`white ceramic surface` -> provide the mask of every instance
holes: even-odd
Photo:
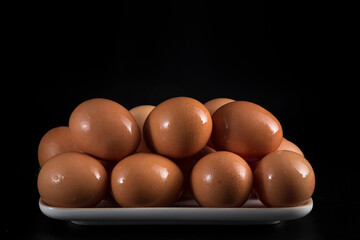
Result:
[[[41,211],[47,216],[54,219],[71,221],[76,224],[87,225],[113,225],[146,224],[240,224],[244,225],[257,224],[274,224],[284,220],[288,220],[297,219],[305,216],[313,209],[313,203],[312,199],[305,205],[296,207],[276,208],[265,208],[258,199],[250,199],[240,208],[207,208],[199,207],[195,201],[191,200],[176,203],[170,207],[140,208],[128,208],[114,207],[110,202],[103,202],[94,208],[65,208],[51,207],[42,202],[40,198],[39,203]]]

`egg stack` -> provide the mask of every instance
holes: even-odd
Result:
[[[158,106],[144,105],[128,110],[118,103],[108,99],[99,98],[87,100],[76,107],[70,115],[68,126],[57,127],[47,132],[40,141],[38,152],[38,159],[41,168],[38,177],[38,191],[43,202],[53,207],[94,207],[103,199],[113,199],[120,207],[163,207],[170,206],[180,199],[195,199],[201,207],[240,207],[252,196],[256,196],[266,207],[287,207],[305,204],[312,196],[315,186],[315,178],[313,169],[297,146],[284,138],[281,124],[269,111],[254,103],[223,98],[214,99],[204,104],[192,98],[186,97],[175,97],[162,102]]]

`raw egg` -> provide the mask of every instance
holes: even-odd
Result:
[[[283,137],[282,127],[279,122],[269,111],[254,103],[243,101],[237,101],[226,104],[214,112],[213,117],[213,121],[212,142],[217,150],[224,150],[233,152],[239,155],[248,161],[260,159],[269,153],[275,151],[279,147]]]
[[[255,170],[257,166],[260,161],[261,160],[256,160],[258,161],[247,161],[247,164],[248,162],[250,169],[251,167],[252,172],[254,173]]]
[[[211,116],[212,116],[217,109],[226,104],[232,102],[236,101],[235,100],[227,98],[215,98],[217,99],[213,99],[205,103],[204,106],[208,109]],[[207,145],[213,148],[215,148],[215,147],[212,142],[211,137]]]
[[[184,178],[184,185],[183,192],[181,196],[181,199],[192,199],[193,197],[190,180],[192,170],[194,166],[197,162],[199,160],[203,157],[210,153],[216,152],[214,149],[208,146],[205,146],[201,151],[194,155],[183,159],[179,159],[175,160],[174,161],[182,171]]]
[[[67,207],[71,208],[76,207],[95,207],[103,198],[107,189],[107,182],[108,176],[102,164],[92,157],[86,154],[75,152],[65,152],[67,153],[62,153],[50,159],[44,164],[39,173],[37,183],[40,196],[43,202],[50,206],[57,207]]]
[[[111,185],[113,196],[118,204],[123,207],[162,207],[169,206],[175,202],[180,196],[183,186],[183,176],[181,171],[177,165],[167,158],[157,154],[147,153],[136,153],[125,158],[118,163],[113,169],[111,177]]]
[[[143,126],[146,119],[150,113],[155,107],[156,106],[148,105],[142,105],[131,109],[128,111],[132,114],[136,121],[140,129],[141,133],[141,139],[140,144],[137,149],[136,152],[145,152],[149,153],[151,152],[144,142],[143,133]]]
[[[302,205],[308,202],[314,191],[315,185],[315,177],[313,169],[309,162],[300,154],[286,150],[280,150],[269,154],[262,159],[257,166],[254,173],[254,186],[257,193],[258,197],[263,204],[269,207],[288,207]]]
[[[119,104],[111,100],[105,99],[97,98],[85,101],[76,107],[72,113],[69,120],[69,126],[71,133],[80,149],[84,152],[92,155],[103,160],[117,161],[135,152],[140,142],[140,130],[134,118],[128,110]]]
[[[287,150],[295,152],[303,156],[304,156],[303,152],[301,151],[299,147],[290,141],[284,138],[283,139],[278,149],[276,150]]]
[[[107,187],[105,196],[104,196],[103,200],[109,202],[116,203],[112,195],[111,188],[111,176],[110,178],[113,169],[116,165],[119,162],[111,161],[106,161],[98,159],[97,159],[103,166],[105,169],[107,173],[108,178],[107,183]]]
[[[209,112],[203,104],[193,98],[185,97],[175,97],[165,101],[156,106],[146,119],[144,126],[144,137],[146,144],[152,152],[155,152],[168,157],[176,159],[189,157],[195,154],[205,147],[210,137],[212,129],[212,120]]]
[[[245,160],[239,156],[233,153],[224,151],[218,151],[220,152],[211,153],[200,159],[193,168],[191,176],[191,185],[196,200],[202,207],[240,207],[247,201],[252,191],[253,181],[253,177],[251,169]]]
[[[213,99],[205,103],[204,106],[208,109],[211,116],[215,113],[214,112],[222,106],[228,103],[232,102],[236,101],[235,100],[227,98],[215,98],[217,99]]]
[[[73,151],[78,152],[80,151],[73,138],[68,127],[64,126],[59,126],[61,127],[56,127],[48,131],[42,138],[39,144],[38,149],[38,160],[41,168],[46,161],[55,156],[61,153],[66,152],[71,152]]]

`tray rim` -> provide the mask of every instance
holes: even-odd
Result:
[[[268,207],[253,207],[221,208],[193,207],[185,206],[155,207],[142,207],[134,208],[112,207],[78,208],[71,208],[53,207],[47,205],[39,198],[39,206],[42,213],[47,216],[54,219],[61,220],[70,221],[76,224],[87,225],[112,225],[161,224],[273,224],[281,221],[301,218],[309,214],[313,208],[313,200],[312,198],[304,205],[293,207],[270,208]]]

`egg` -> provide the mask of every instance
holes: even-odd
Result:
[[[108,178],[107,183],[107,187],[106,192],[103,198],[103,200],[108,202],[115,203],[116,206],[116,203],[113,197],[111,190],[111,176],[110,178],[113,169],[116,165],[119,162],[111,161],[106,161],[98,159],[97,159],[103,166],[106,171]]]
[[[295,152],[303,156],[304,156],[303,152],[301,151],[299,147],[290,141],[284,138],[283,138],[281,143],[277,150],[287,150]]]
[[[183,192],[180,199],[192,199],[193,195],[190,182],[191,173],[194,166],[197,162],[199,160],[203,157],[210,153],[216,152],[215,151],[215,150],[209,146],[205,146],[201,151],[194,155],[183,159],[179,159],[175,160],[174,161],[181,170],[183,174],[184,178],[184,185]]]
[[[80,207],[93,207],[97,205],[105,195],[107,187],[107,181],[108,177],[105,169],[97,160],[87,154],[75,152],[66,152],[53,157],[44,164],[39,173],[37,183],[39,193],[43,202],[50,206],[57,207],[65,207],[69,208]]]
[[[143,133],[143,126],[146,119],[150,113],[155,107],[156,106],[148,105],[142,105],[131,109],[128,111],[132,114],[136,121],[140,129],[141,133],[141,140],[140,144],[137,149],[136,152],[145,152],[149,153],[151,152],[144,142]]]
[[[235,100],[227,98],[215,98],[217,99],[213,99],[205,103],[204,106],[208,109],[211,116],[212,116],[217,109],[226,104],[232,102],[236,101]],[[213,148],[215,148],[215,147],[212,142],[211,138],[210,138],[207,145]]]
[[[164,101],[154,108],[147,118],[144,124],[144,137],[146,144],[152,152],[155,152],[168,157],[176,159],[189,157],[195,154],[205,147],[210,137],[212,129],[212,121],[210,113],[203,104],[193,98],[185,97],[176,97]]]
[[[246,162],[250,165],[249,166],[253,173],[254,173],[255,170],[257,166],[260,161],[261,160],[256,160],[258,161],[248,161]]]
[[[257,104],[245,101],[237,101],[226,104],[214,112],[213,117],[213,129],[211,138],[214,145],[217,150],[223,150],[233,152],[239,155],[248,161],[257,160],[274,151],[279,147],[283,137],[283,132],[279,121],[267,110]]]
[[[181,171],[175,163],[167,158],[157,154],[147,153],[136,153],[125,158],[118,163],[114,168],[111,175],[111,187],[114,198],[119,205],[123,207],[164,207],[169,206],[175,202],[180,196],[183,186],[183,176]]]
[[[254,174],[255,170],[260,161],[261,160],[256,160],[252,161],[247,161],[248,164],[254,176]],[[250,197],[251,198],[257,198],[256,192],[256,188],[255,190],[254,185],[252,189],[252,193]]]
[[[86,101],[77,106],[71,114],[69,121],[69,128],[73,137],[80,149],[84,152],[94,156],[103,160],[117,161],[135,152],[140,142],[140,130],[134,118],[128,110],[119,104],[111,100],[99,98],[95,98]]]
[[[253,177],[251,169],[245,160],[239,156],[233,153],[225,151],[219,151],[217,152],[208,154],[199,160],[195,165],[192,171],[191,178],[191,185],[196,200],[202,207],[240,207],[247,201],[252,191],[253,181]]]
[[[66,126],[60,126],[52,129],[45,133],[40,142],[38,148],[38,161],[41,168],[44,165],[46,161],[55,156],[61,153],[75,151],[79,152],[80,150],[76,144],[72,136],[68,127]]]
[[[300,154],[286,150],[280,150],[269,154],[262,159],[257,166],[254,173],[254,186],[259,199],[265,206],[272,207],[288,207],[302,205],[308,202],[314,191],[315,185],[315,175],[312,167],[308,161]]]
[[[235,100],[227,98],[215,98],[205,103],[204,106],[208,109],[211,116],[215,113],[214,112],[222,106],[228,103],[232,102],[236,101]]]

